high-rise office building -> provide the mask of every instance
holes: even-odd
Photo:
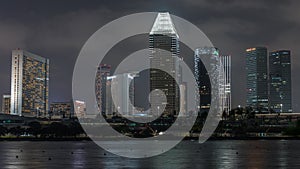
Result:
[[[150,73],[150,91],[157,89],[163,91],[166,96],[167,101],[166,105],[165,110],[163,113],[168,115],[172,115],[179,112],[179,94],[179,84],[178,86],[175,79],[179,80],[179,60],[180,62],[179,56],[180,52],[179,47],[179,37],[176,30],[169,13],[159,13],[156,18],[150,33],[149,36],[150,63],[151,68]],[[151,107],[159,107],[161,103],[156,103],[154,98],[150,96],[150,102],[152,103]]]
[[[102,64],[98,67],[96,78],[96,94],[99,111],[99,112],[104,113],[106,110],[106,89],[107,77],[110,76],[111,66],[112,65]]]
[[[291,76],[291,52],[288,50],[277,50],[279,51],[270,52],[269,55],[269,103],[270,109],[278,113],[281,112],[285,113],[292,112],[292,107]]]
[[[265,47],[253,47],[255,48],[250,48],[246,49],[246,64],[247,84],[247,88],[246,105],[253,108],[256,111],[267,111],[268,109],[268,87],[267,58],[267,48]]]
[[[223,97],[224,105],[224,109],[226,113],[230,113],[229,112],[231,109],[231,56],[229,55],[221,55],[220,57],[222,65],[224,69],[224,78],[222,82],[223,82],[224,92],[224,99]]]
[[[9,95],[3,95],[2,106],[2,113],[6,114],[10,114],[11,96]]]
[[[211,85],[209,76],[207,71],[204,65],[201,60],[201,57],[204,57],[212,59],[218,59],[219,57],[219,52],[217,48],[213,47],[201,47],[203,48],[198,48],[195,50],[194,59],[194,73],[196,81],[198,86],[199,92],[199,101],[196,101],[199,103],[200,113],[206,112],[208,113],[210,108],[211,102]]]
[[[135,91],[134,86],[134,78],[138,76],[138,74],[136,73],[125,73],[123,74],[119,74],[107,77],[106,88],[106,115],[111,115],[114,113],[118,112],[123,115],[130,115],[134,114],[134,92]],[[115,97],[113,101],[112,93]]]
[[[11,86],[11,114],[15,115],[33,117],[45,117],[49,110],[48,103],[49,76],[49,60],[42,57],[23,50],[12,50],[12,63]]]

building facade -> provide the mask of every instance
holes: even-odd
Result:
[[[111,66],[112,65],[102,64],[98,67],[96,78],[96,95],[99,112],[103,113],[104,112],[106,111],[106,89],[107,77],[110,76]]]
[[[167,115],[172,115],[179,112],[180,96],[179,89],[179,85],[177,85],[176,81],[180,77],[179,73],[179,57],[180,53],[179,46],[179,37],[176,30],[169,13],[158,13],[150,33],[149,36],[150,63],[151,70],[150,71],[150,91],[157,89],[163,91],[168,102],[162,104],[166,104],[165,110],[163,113]],[[159,107],[161,103],[156,103],[154,98],[150,96],[150,102],[152,103],[151,107]]]
[[[265,47],[253,47],[255,48],[250,48],[246,49],[246,69],[247,81],[246,83],[247,87],[246,92],[247,90],[246,101],[246,105],[253,108],[254,110],[259,111],[268,111],[268,71],[267,64],[268,66],[267,57],[267,48]]]
[[[11,96],[9,95],[3,95],[2,106],[2,113],[6,114],[10,114],[10,113],[11,109],[10,111],[11,103]]]
[[[186,82],[182,82],[180,85],[180,113],[185,116],[189,114],[186,113],[188,113],[187,102],[187,84]]]
[[[68,101],[70,102],[54,102],[50,104],[50,112],[51,112],[50,116],[53,116],[61,118],[70,118],[74,117],[74,106],[73,101]]]
[[[199,97],[197,97],[201,100],[196,101],[199,103],[200,113],[209,112],[211,103],[211,85],[209,76],[207,71],[204,65],[201,60],[201,57],[207,57],[205,58],[215,59],[219,58],[219,52],[217,48],[213,47],[201,47],[203,48],[198,48],[195,50],[194,59],[194,73],[198,88],[199,93],[197,93]]]
[[[269,103],[270,109],[276,112],[277,113],[287,113],[292,112],[292,92],[291,71],[291,51],[287,50],[277,50],[279,51],[274,51],[269,53]]]
[[[31,53],[23,50],[12,50],[12,57],[11,92],[11,114],[14,115],[24,116],[31,117],[44,117],[47,115],[49,108],[48,102],[49,82],[49,60],[40,56]]]
[[[84,101],[76,100],[74,102],[74,111],[77,118],[85,118],[87,114],[86,111],[86,103]]]
[[[224,99],[223,97],[224,105],[224,111],[228,114],[231,109],[231,56],[229,55],[221,55],[220,57],[222,65],[224,69],[224,78],[223,82],[224,92]]]
[[[127,115],[131,115],[135,113],[134,110],[134,102],[135,98],[134,97],[135,92],[134,85],[134,78],[138,76],[138,74],[136,73],[126,73],[122,74],[118,74],[113,76],[109,76],[107,77],[106,96],[106,115],[113,115],[113,113],[118,113],[126,116]],[[114,99],[112,95],[116,96]]]

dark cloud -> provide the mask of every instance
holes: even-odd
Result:
[[[290,0],[286,1],[274,0],[275,1],[259,0],[248,1],[232,0],[190,0],[182,1],[178,0],[162,1],[148,1],[144,0],[120,1],[113,0],[95,1],[46,1],[33,0],[29,1],[2,1],[0,9],[0,94],[10,93],[10,64],[11,50],[17,48],[22,48],[45,57],[51,58],[51,67],[50,100],[55,101],[71,100],[71,77],[76,58],[82,46],[89,37],[99,28],[110,21],[124,15],[137,12],[152,11],[166,11],[186,19],[197,25],[210,38],[214,45],[218,47],[223,54],[231,54],[233,61],[233,105],[236,106],[239,104],[244,105],[245,95],[245,69],[244,71],[245,60],[244,50],[248,47],[261,45],[266,46],[271,50],[280,49],[291,49],[293,54],[293,93],[294,109],[300,112],[300,106],[297,101],[300,96],[300,91],[298,87],[300,83],[300,78],[295,75],[300,71],[300,60],[296,57],[300,54],[299,43],[300,14],[298,14],[299,2]]]

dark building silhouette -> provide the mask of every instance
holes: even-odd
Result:
[[[111,65],[106,64],[103,64],[99,65],[96,76],[96,96],[99,112],[103,113],[104,112],[106,111],[106,89],[107,77],[110,76],[111,66]]]
[[[267,59],[267,48],[265,47],[253,47],[255,48],[250,48],[246,49],[246,67],[247,83],[246,81],[247,86],[246,105],[253,108],[258,111],[263,111],[268,110],[268,71],[267,64],[268,66]]]
[[[269,105],[272,110],[278,113],[281,112],[285,113],[290,112],[292,112],[292,102],[291,81],[291,52],[288,50],[277,50],[279,51],[274,51],[269,53]]]

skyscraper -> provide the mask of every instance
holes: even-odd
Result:
[[[229,55],[221,55],[220,57],[222,65],[224,69],[224,78],[223,82],[224,92],[224,107],[226,114],[227,112],[228,114],[231,109],[231,56]]]
[[[107,83],[106,90],[106,115],[110,115],[115,112],[118,112],[123,115],[131,115],[135,112],[133,112],[134,108],[134,78],[139,75],[136,73],[124,73],[122,74],[118,74],[113,76],[109,76],[108,75],[106,85]],[[113,98],[116,100],[113,100],[112,94],[117,97]]]
[[[255,48],[250,48],[246,49],[246,64],[247,84],[247,88],[246,105],[253,108],[257,111],[263,111],[268,109],[268,87],[267,58],[267,48],[265,47],[253,47]]]
[[[205,58],[215,59],[219,57],[219,52],[217,48],[213,47],[200,47],[202,48],[198,48],[195,50],[194,59],[194,73],[196,81],[198,86],[199,92],[199,98],[200,100],[198,101],[201,113],[206,112],[208,113],[210,108],[211,102],[211,85],[209,76],[207,71],[204,65],[201,60],[201,57],[207,57]]]
[[[32,117],[46,116],[49,110],[48,103],[49,76],[49,60],[42,57],[23,50],[12,50],[12,63],[11,86],[11,114],[16,115]]]
[[[10,114],[10,109],[11,105],[10,107],[11,103],[10,104],[11,100],[11,96],[9,95],[3,95],[2,106],[2,113],[6,114]]]
[[[150,33],[149,36],[150,63],[151,68],[150,73],[150,91],[158,89],[164,92],[166,96],[167,100],[166,106],[164,114],[172,115],[179,112],[179,85],[177,85],[176,81],[179,77],[179,37],[176,30],[169,13],[159,13],[156,18]],[[150,97],[150,102],[152,103],[151,107],[159,107],[158,103],[155,103],[154,98]]]
[[[277,50],[279,51],[270,52],[269,55],[269,103],[270,109],[271,109],[278,113],[281,112],[287,113],[288,112],[292,112],[292,103],[291,94],[292,96],[291,87],[291,52],[288,50]]]
[[[110,76],[111,66],[112,65],[102,64],[98,67],[96,78],[96,94],[99,111],[102,113],[106,111],[106,89],[107,77]]]

